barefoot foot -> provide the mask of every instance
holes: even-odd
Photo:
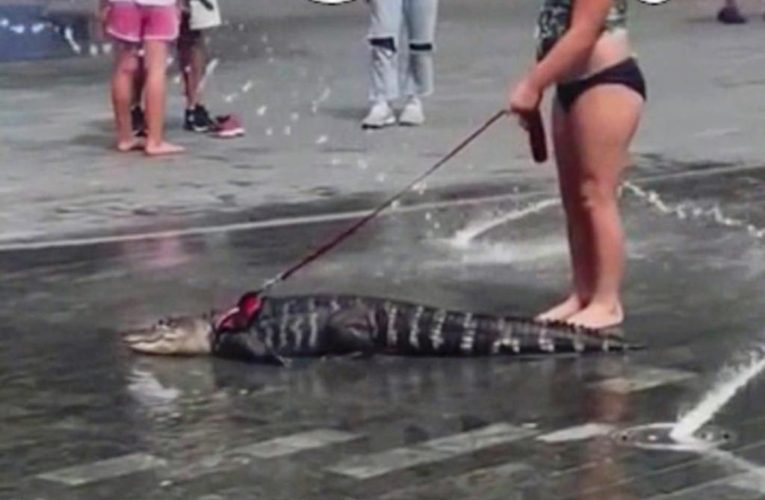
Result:
[[[144,148],[143,141],[139,138],[130,138],[131,139],[117,141],[116,148],[119,152],[127,152]]]
[[[148,142],[145,148],[145,153],[150,156],[154,156],[169,155],[183,153],[186,149],[180,146],[166,142],[160,142],[162,143],[149,145]]]
[[[567,318],[566,322],[576,325],[599,330],[612,328],[621,325],[624,320],[624,313],[621,305],[609,306],[605,306],[600,304],[592,303],[577,313]]]
[[[583,303],[576,294],[571,294],[566,300],[550,309],[538,315],[535,319],[541,321],[563,321],[583,309],[584,305]]]

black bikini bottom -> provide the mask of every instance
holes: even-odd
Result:
[[[629,58],[622,62],[610,67],[606,68],[601,71],[581,80],[560,84],[557,87],[557,99],[567,113],[578,97],[591,88],[603,84],[621,84],[633,90],[646,99],[646,84],[642,73],[635,59]]]

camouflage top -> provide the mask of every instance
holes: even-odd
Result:
[[[540,60],[545,56],[565,33],[569,26],[572,13],[574,0],[543,0],[542,8],[538,19],[536,31],[537,44],[537,55]],[[620,28],[626,28],[627,6],[627,0],[613,0],[613,4],[606,21],[604,29],[609,31]]]

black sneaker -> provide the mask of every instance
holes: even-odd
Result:
[[[717,19],[720,23],[727,24],[743,24],[747,22],[746,18],[743,16],[737,8],[729,7],[725,6],[718,13]]]
[[[185,110],[184,129],[188,131],[201,132],[208,132],[214,124],[214,122],[210,116],[208,111],[203,105],[198,105],[194,108]]]
[[[131,110],[131,125],[134,136],[139,137],[145,137],[146,133],[146,126],[144,114],[143,109],[139,106],[134,106]]]

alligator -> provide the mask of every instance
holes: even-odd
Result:
[[[561,322],[546,322],[514,316],[502,316],[451,310],[403,301],[374,297],[343,295],[303,295],[263,298],[254,293],[247,293],[241,297],[236,307],[221,315],[212,314],[166,318],[146,328],[124,332],[123,339],[133,351],[146,354],[169,355],[207,355],[250,362],[285,365],[293,358],[344,355],[454,356],[537,355],[561,353],[623,352],[642,348],[613,332],[590,329]]]

